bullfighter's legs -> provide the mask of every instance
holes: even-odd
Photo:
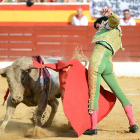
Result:
[[[115,73],[114,74],[112,61],[111,59],[107,62],[107,66],[102,75],[102,76],[105,81],[109,86],[113,92],[120,101],[121,102],[127,116],[129,121],[130,127],[130,132],[134,132],[134,134],[137,130],[138,132],[138,127],[136,126],[133,118],[133,114],[131,106],[131,104],[120,87],[117,80]]]
[[[116,77],[116,76],[113,70],[112,58],[111,58],[107,61],[106,68],[102,74],[102,76],[105,81],[108,85],[115,95],[120,101],[121,102],[123,107],[127,106],[127,105],[131,104],[125,95],[122,89],[121,89]]]
[[[10,96],[9,97],[7,103],[6,116],[5,114],[4,120],[0,127],[0,133],[1,135],[4,131],[6,126],[10,120],[13,115],[15,111],[16,107],[18,104],[13,103]]]
[[[110,52],[109,50],[105,48],[100,45],[95,45],[94,51],[93,52],[89,63],[88,74],[88,80],[90,96],[89,109],[90,114],[91,112],[92,114],[93,110],[97,110],[99,109],[98,106],[99,93],[100,89],[101,75],[103,72],[106,66],[106,62],[107,62],[111,54],[111,50]]]
[[[48,101],[48,105],[52,106],[51,107],[51,112],[49,117],[47,121],[44,125],[45,126],[51,125],[52,123],[52,121],[57,111],[57,110],[59,103],[57,99],[55,98],[53,99]]]
[[[127,98],[126,97],[124,93],[121,89],[119,85],[118,84],[117,79],[116,81],[116,77],[114,73],[113,71],[113,73],[105,75],[102,75],[103,78],[112,90],[113,92],[120,101],[121,102],[125,112],[129,121],[129,124],[131,128],[134,124],[135,126],[135,123],[133,117],[133,113],[132,109],[131,104]]]
[[[130,127],[132,127],[135,123],[133,117],[133,113],[131,105],[128,105],[124,107],[124,110],[128,118]]]
[[[109,86],[115,95],[120,101],[121,102],[123,107],[127,106],[127,105],[131,104],[129,101],[120,87],[114,75],[114,72],[106,75],[103,74],[102,76],[105,81]]]
[[[91,127],[92,130],[88,131],[86,131],[82,134],[89,135],[97,135],[97,119],[99,107],[98,108],[98,103],[100,88],[101,79],[101,75],[104,71],[106,67],[106,64],[108,60],[112,53],[111,52],[111,51],[100,45],[95,45],[94,51],[93,52],[89,63],[88,76],[89,91],[90,95],[89,108],[89,112],[91,115],[92,126]]]

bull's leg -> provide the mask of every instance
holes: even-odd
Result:
[[[0,127],[0,133],[1,135],[4,131],[6,126],[10,120],[13,115],[17,105],[19,104],[16,104],[11,101],[11,97],[9,96],[7,103],[6,114],[4,118],[4,120]]]
[[[36,111],[35,122],[35,127],[32,133],[32,130],[29,130],[27,134],[27,136],[42,137],[46,136],[46,135],[45,131],[42,130],[41,119],[42,115],[46,108],[48,99],[47,94],[44,90],[41,94],[38,104],[38,107]]]
[[[35,121],[37,108],[36,108],[33,113],[33,115],[31,119],[30,119],[33,125],[35,126]]]
[[[41,127],[41,119],[42,115],[45,110],[47,106],[48,101],[47,92],[46,94],[44,90],[42,94],[42,95],[39,100],[38,107],[36,111],[36,123],[35,121],[36,124],[34,125]]]
[[[53,119],[57,111],[58,105],[59,105],[59,101],[55,98],[53,100],[49,100],[48,103],[49,106],[50,104],[51,108],[51,112],[49,117],[47,121],[44,125],[44,126],[48,126],[52,124]]]

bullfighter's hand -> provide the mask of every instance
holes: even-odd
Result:
[[[99,12],[102,14],[102,15],[107,17],[111,15],[111,11],[107,9],[103,8],[102,10],[104,10]]]

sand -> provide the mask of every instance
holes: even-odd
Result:
[[[109,115],[98,124],[98,135],[96,136],[87,136],[83,135],[78,138],[74,130],[68,125],[68,121],[64,114],[62,105],[61,100],[60,98],[59,100],[60,104],[52,125],[48,127],[42,129],[49,135],[41,140],[76,140],[74,139],[84,140],[99,139],[97,140],[110,139],[112,140],[117,139],[122,140],[127,139],[125,140],[133,139],[137,140],[140,139],[140,131],[134,134],[128,132],[128,126],[129,128],[128,120],[120,103],[117,99],[117,101],[113,109]],[[30,107],[30,108],[21,103],[17,108],[12,118],[8,124],[6,128],[4,133],[0,136],[0,140],[31,140],[35,138],[31,138],[25,137],[27,130],[33,128],[33,126],[29,118],[31,117],[31,113],[36,108],[34,107]],[[122,78],[118,78],[118,80],[127,96],[131,101],[133,105],[133,109],[134,117],[136,123],[139,127],[140,129],[140,78],[132,78],[120,77]],[[4,107],[1,105],[3,102],[3,97],[7,88],[7,84],[6,79],[0,77],[0,124],[1,124],[4,118],[6,110],[6,103]],[[105,88],[109,90],[108,86],[102,80],[102,84]],[[49,106],[47,110],[50,110]]]

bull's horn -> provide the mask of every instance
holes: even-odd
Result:
[[[5,73],[5,69],[3,68],[1,69],[0,70],[0,74],[4,74]]]

